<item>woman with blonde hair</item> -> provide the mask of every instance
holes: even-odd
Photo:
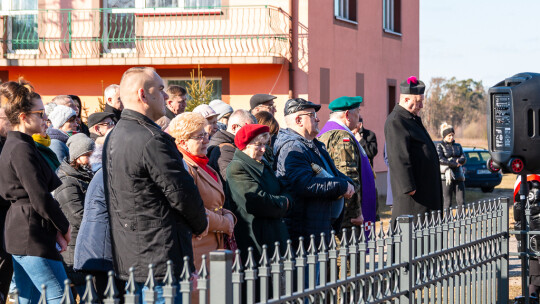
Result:
[[[217,173],[208,165],[208,159],[206,155],[209,142],[209,134],[204,130],[207,125],[207,121],[201,114],[190,112],[186,112],[175,117],[170,123],[168,132],[174,138],[179,150],[184,155],[184,160],[198,188],[204,204],[209,221],[208,234],[200,239],[196,238],[192,239],[194,262],[197,269],[201,268],[203,254],[209,255],[211,251],[225,248],[224,239],[225,235],[232,236],[234,230],[235,218],[231,211],[223,208],[225,201],[225,195],[223,185]]]
[[[440,127],[442,141],[436,146],[440,163],[442,185],[443,191],[444,207],[445,209],[450,207],[452,202],[452,198],[455,197],[457,206],[460,207],[464,204],[464,196],[465,188],[464,184],[465,178],[462,166],[465,164],[466,160],[461,145],[454,141],[455,132],[453,127],[447,123],[443,123]]]

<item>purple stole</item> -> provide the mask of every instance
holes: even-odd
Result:
[[[361,164],[361,171],[362,195],[361,202],[363,215],[365,224],[375,223],[376,215],[377,194],[376,189],[373,171],[368,157],[364,150],[351,132],[336,122],[332,121],[328,121],[324,126],[318,135],[318,137],[329,131],[338,130],[343,130],[348,132],[356,144],[360,152]]]

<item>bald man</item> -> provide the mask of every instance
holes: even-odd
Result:
[[[153,264],[156,281],[161,283],[166,273],[166,262],[171,259],[174,264],[175,276],[181,275],[177,271],[182,269],[184,256],[189,256],[191,272],[194,272],[192,245],[192,235],[199,236],[206,232],[207,222],[204,205],[192,178],[183,166],[182,157],[178,150],[172,137],[162,131],[154,121],[165,115],[165,101],[168,96],[164,91],[163,79],[151,68],[136,67],[125,71],[120,84],[120,94],[124,107],[121,118],[114,129],[110,132],[105,143],[103,160],[105,191],[105,195],[109,205],[113,262],[116,273],[124,280],[128,279],[130,267],[135,267],[135,280],[142,291],[147,275],[148,264]],[[161,285],[156,290],[158,294],[158,303],[163,301]]]

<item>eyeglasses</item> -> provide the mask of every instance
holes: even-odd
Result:
[[[317,118],[317,116],[316,112],[311,112],[309,113],[305,113],[297,115],[299,116],[303,116],[303,115],[312,117],[313,118]]]
[[[39,117],[43,119],[45,112],[44,108],[43,110],[29,111],[28,114],[38,114]]]
[[[204,138],[208,138],[209,134],[205,132],[200,135],[195,137],[190,137],[189,139],[197,140],[200,141],[206,139]]]
[[[96,125],[111,127],[115,126],[115,123],[112,121],[108,122],[105,122],[99,123]]]

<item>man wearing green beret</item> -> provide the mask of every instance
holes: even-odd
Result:
[[[363,100],[361,96],[355,97],[348,97],[344,96],[336,99],[330,103],[329,108],[331,110],[330,119],[325,125],[319,134],[318,139],[326,145],[326,147],[338,170],[353,180],[355,189],[355,193],[352,198],[344,200],[342,227],[349,229],[353,226],[358,226],[364,223],[374,222],[376,215],[376,202],[377,200],[374,176],[367,154],[355,137],[351,130],[356,127],[360,116],[360,106]]]
[[[425,84],[412,75],[400,84],[400,100],[386,120],[384,130],[386,141],[387,153],[393,198],[392,218],[393,222],[399,215],[421,215],[442,209],[442,194],[439,159],[438,154],[430,136],[422,123],[419,113],[423,106]]]

